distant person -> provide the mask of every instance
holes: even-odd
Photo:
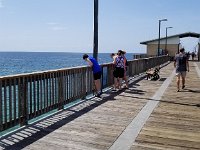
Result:
[[[181,50],[180,48],[180,53],[175,56],[174,67],[176,68],[177,84],[177,92],[181,91],[180,90],[180,77],[182,81],[182,89],[186,88],[185,87],[185,85],[186,71],[190,72],[189,71],[189,65],[187,57],[184,53],[184,52],[185,51],[183,47]]]
[[[187,52],[186,54],[188,61],[190,57],[190,52]]]
[[[111,53],[110,56],[113,60],[113,65],[115,60],[115,59],[118,55],[114,53]],[[117,91],[116,90],[118,87],[118,85],[114,83],[114,87],[113,91]],[[116,71],[115,66],[114,64],[113,76],[116,76]]]
[[[124,66],[125,64],[124,71],[124,75],[123,79],[124,79],[126,86],[125,84],[125,88],[129,88],[128,79],[127,75],[128,77],[128,62],[125,56],[126,52],[127,51],[122,50],[122,55],[124,58]]]
[[[111,53],[110,56],[113,60],[113,63],[114,61],[117,56],[117,54],[113,53]]]
[[[192,55],[192,60],[194,60],[195,54],[193,51],[191,55]]]
[[[118,86],[119,90],[121,90],[122,86],[121,88],[122,83],[122,79],[124,76],[124,70],[125,66],[123,54],[122,50],[119,50],[117,54],[117,58],[116,56],[113,63],[115,65],[114,74],[113,72],[114,78],[114,89],[115,91]]]
[[[92,57],[87,55],[88,54],[84,54],[83,56],[83,60],[87,61],[90,67],[92,67],[94,80],[95,84],[96,91],[96,95],[94,96],[100,97],[101,93],[102,95],[101,90],[101,81],[100,83],[101,75],[101,67],[98,63],[96,59]]]

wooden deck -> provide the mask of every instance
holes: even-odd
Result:
[[[5,136],[1,138],[0,145],[1,149],[9,149],[16,150],[20,149],[29,150],[33,150],[37,149],[44,150],[53,150],[57,149],[62,150],[101,150],[112,149],[116,142],[122,143],[123,150],[127,149],[146,150],[160,149],[185,150],[183,149],[195,150],[200,149],[200,107],[197,107],[200,102],[200,77],[197,73],[197,65],[200,69],[200,62],[190,62],[190,71],[187,76],[186,84],[186,88],[177,94],[176,89],[176,80],[175,75],[166,90],[159,100],[153,98],[156,92],[160,90],[160,88],[172,73],[174,69],[172,63],[161,69],[160,75],[161,79],[157,81],[150,81],[143,78],[135,78],[131,80],[131,85],[129,89],[116,93],[112,93],[109,91],[103,94],[103,98],[94,98],[90,100],[84,101],[79,104],[56,113],[48,117]],[[139,114],[149,101],[155,102],[159,102],[158,104],[148,118],[144,126],[141,126],[141,130],[135,139],[129,139],[125,134],[125,137],[121,138],[124,132],[126,132],[131,123]],[[130,130],[129,134],[133,134],[134,128]],[[119,146],[113,149],[121,149]],[[128,145],[126,141],[132,141],[128,143]]]
[[[191,63],[190,67],[190,71],[187,76],[186,87],[185,89],[178,93],[174,91],[176,91],[176,78],[174,78],[170,85],[164,94],[158,106],[151,115],[150,117],[137,138],[131,149],[138,149],[138,150],[142,149],[144,150],[159,149],[167,150],[165,149],[181,150],[186,149],[190,150],[195,149],[200,149],[200,107],[197,107],[198,104],[200,104],[200,76],[198,76],[194,63]],[[199,62],[198,64],[199,68],[200,66]]]

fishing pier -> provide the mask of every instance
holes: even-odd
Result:
[[[181,150],[185,149],[196,150],[200,148],[200,62],[196,61],[189,61],[191,71],[187,73],[186,83],[186,87],[179,92],[176,92],[176,80],[174,67],[168,56],[153,57],[138,59],[130,61],[128,67],[130,88],[113,93],[111,91],[113,83],[113,64],[102,64],[102,98],[93,97],[93,79],[91,67],[81,67],[71,68],[11,76],[0,77],[0,128],[2,133],[7,132],[0,137],[0,149],[10,149],[14,150],[23,149],[27,150],[42,149],[54,150],[57,149],[63,150],[69,149],[84,150],[131,150],[135,149],[140,150],[166,149]],[[160,73],[160,79],[155,81],[145,80],[147,70],[157,66],[161,66]]]

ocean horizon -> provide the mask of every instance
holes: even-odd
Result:
[[[0,76],[15,75],[15,74],[30,73],[39,71],[54,70],[58,69],[71,67],[84,66],[88,65],[84,60],[83,62],[82,55],[85,53],[71,52],[0,52]],[[99,64],[108,63],[112,62],[112,60],[110,57],[110,53],[99,53],[98,56],[98,60]],[[133,60],[133,55],[139,53],[127,53],[126,56],[127,60]],[[92,53],[88,53],[88,55],[92,56],[93,54]]]

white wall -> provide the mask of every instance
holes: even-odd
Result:
[[[167,44],[179,44],[180,42],[180,38],[178,37],[171,37],[173,38],[168,38],[167,40]],[[161,41],[160,39],[160,44],[165,44],[166,40],[167,39],[162,39]],[[150,42],[147,44],[158,44],[158,41],[153,41],[155,42]]]

